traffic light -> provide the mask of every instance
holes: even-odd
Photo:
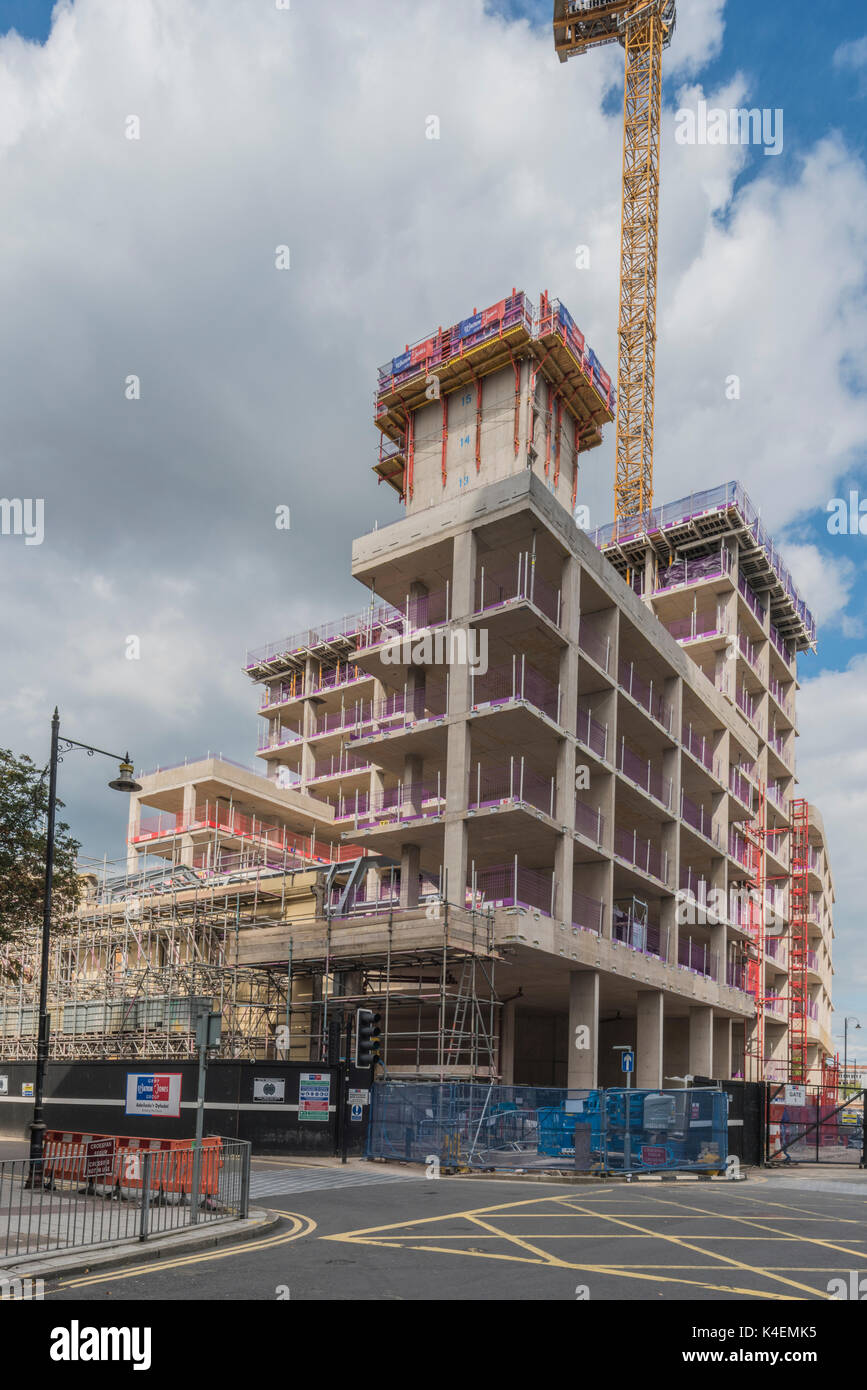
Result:
[[[368,1009],[360,1009],[356,1011],[355,1028],[355,1065],[360,1068],[372,1067],[381,1057],[381,1047],[382,1043],[380,1026],[381,1020],[380,1014]]]

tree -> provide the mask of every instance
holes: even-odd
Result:
[[[40,770],[28,756],[17,757],[9,750],[0,749],[0,942],[20,939],[26,930],[41,927],[43,914],[48,798],[48,770]],[[55,826],[54,870],[52,900],[52,932],[69,923],[80,901],[81,883],[74,863],[81,844],[69,835],[70,826],[58,820]]]

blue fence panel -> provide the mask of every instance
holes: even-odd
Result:
[[[714,1088],[656,1091],[632,1089],[589,1090],[489,1085],[482,1083],[384,1083],[374,1087],[367,1157],[426,1163],[436,1158],[443,1166],[500,1170],[569,1169],[599,1174],[662,1171],[723,1171],[727,1157],[728,1095]]]

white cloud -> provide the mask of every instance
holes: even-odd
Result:
[[[809,596],[809,605],[819,627],[841,626],[851,618],[845,612],[858,578],[856,566],[847,558],[832,559],[815,545],[783,542],[780,547],[784,561],[789,567],[796,585],[801,593]]]
[[[867,747],[864,732],[867,727],[867,654],[859,654],[843,671],[827,671],[805,682],[799,696],[798,773],[801,793],[821,810],[828,838],[830,858],[836,889],[834,965],[836,973],[834,996],[837,1013],[867,1009],[867,948],[865,944],[862,906],[867,895],[867,864],[864,853],[864,826],[867,822]]]
[[[610,370],[616,370],[621,158],[621,113],[603,114],[604,95],[621,80],[622,56],[615,48],[561,67],[547,31],[491,17],[481,0],[368,0],[364,7],[239,5],[236,0],[79,0],[59,9],[46,47],[0,39],[0,245],[2,494],[46,498],[46,543],[31,549],[0,539],[4,592],[17,594],[0,615],[7,664],[2,693],[3,741],[22,748],[41,738],[56,700],[87,738],[136,743],[136,759],[155,762],[219,743],[234,756],[254,753],[256,698],[239,671],[244,649],[364,604],[348,575],[350,538],[399,514],[394,500],[372,480],[374,368],[410,340],[518,287],[561,295]],[[678,147],[671,106],[664,113],[656,439],[658,501],[740,476],[775,528],[824,505],[867,428],[865,405],[846,390],[840,364],[866,358],[863,268],[867,258],[867,181],[860,161],[834,139],[760,163],[754,181],[738,185],[750,152],[737,147]],[[666,68],[691,80],[722,40],[723,0],[683,5]],[[585,462],[581,486],[596,523],[612,515],[613,433]],[[803,581],[841,621],[846,572],[820,573],[808,554]],[[739,73],[717,91],[688,87],[678,98],[740,106],[751,94]],[[148,661],[122,663],[125,635],[142,634]],[[274,531],[274,506],[292,507],[292,532]],[[274,270],[274,247],[291,245],[292,270]],[[591,245],[592,270],[575,270],[575,244]],[[127,374],[141,376],[141,401],[123,398]],[[425,140],[425,117],[440,116],[441,140]],[[124,138],[127,115],[141,117],[141,140]],[[741,400],[725,400],[728,374],[740,375]],[[99,815],[85,795],[79,817]]]
[[[834,67],[859,71],[867,68],[867,36],[858,39],[845,42],[836,49],[833,56]]]
[[[721,47],[725,28],[724,19],[725,0],[691,0],[690,5],[680,5],[677,12],[676,33],[665,58],[665,70],[667,74],[695,72],[717,55]]]

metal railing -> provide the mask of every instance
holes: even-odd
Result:
[[[618,666],[618,679],[620,687],[637,703],[670,733],[674,722],[674,706],[666,700],[659,689],[654,690],[653,681],[645,682],[636,672],[634,663],[621,660]]]
[[[508,764],[489,766],[477,761],[474,773],[471,768],[468,807],[475,810],[499,806],[505,803],[528,804],[553,817],[555,809],[555,778],[540,774],[525,762],[525,757],[511,757]]]
[[[618,770],[630,781],[667,809],[671,809],[672,782],[659,771],[652,767],[651,761],[639,755],[626,744],[622,736],[617,761]]]
[[[667,630],[679,643],[726,634],[730,630],[725,608],[719,607],[714,611],[701,612],[696,607],[688,617],[669,620],[659,619]]]
[[[612,915],[612,940],[641,954],[663,961],[667,960],[668,952],[669,932],[657,923],[647,921],[643,916],[615,904]]]
[[[473,666],[470,671],[470,703],[473,710],[481,707],[520,702],[529,704],[558,724],[560,720],[561,687],[553,683],[530,665],[524,654],[513,654],[511,666],[492,669],[477,674]]]
[[[669,863],[668,854],[655,845],[648,839],[639,836],[637,830],[630,831],[623,828],[615,827],[614,836],[614,854],[627,864],[667,884],[669,880]]]
[[[491,612],[511,603],[526,601],[534,605],[553,622],[559,626],[563,617],[561,591],[545,581],[538,572],[529,551],[518,554],[514,563],[502,570],[492,571],[482,566],[476,580],[474,613]]]
[[[816,629],[815,620],[797,591],[790,573],[754,505],[739,482],[731,481],[715,488],[695,493],[634,517],[622,518],[596,530],[593,540],[599,549],[644,534],[653,534],[668,527],[682,524],[695,518],[707,516],[711,511],[725,512],[733,508],[739,513],[743,524],[761,549],[787,595],[811,642],[815,641]]]
[[[730,554],[723,544],[720,551],[707,556],[691,557],[675,560],[659,573],[655,592],[660,592],[687,584],[694,584],[702,580],[720,577],[728,573],[730,568]]]
[[[148,1239],[190,1227],[248,1217],[251,1145],[242,1140],[206,1139],[202,1144],[173,1142],[169,1147],[131,1147],[162,1142],[95,1136],[72,1136],[60,1145],[47,1145],[46,1155],[34,1164],[29,1158],[0,1160],[0,1259]]]
[[[597,630],[588,617],[582,617],[579,625],[578,642],[579,650],[595,662],[604,671],[608,673],[611,653],[611,637]]]
[[[605,818],[600,808],[591,806],[576,799],[575,808],[575,830],[598,845],[603,843],[605,832]]]
[[[763,625],[763,622],[766,610],[743,575],[739,575],[738,580],[738,588],[745,601],[759,623]]]
[[[714,775],[713,737],[694,730],[691,725],[684,724],[682,728],[682,745],[688,751],[710,772]]]
[[[680,819],[697,832],[719,846],[720,842],[720,833],[719,828],[714,826],[712,810],[694,802],[682,789],[681,794]]]
[[[579,707],[577,714],[577,725],[576,730],[577,738],[587,747],[602,759],[607,761],[608,725],[595,720],[589,710]]]

